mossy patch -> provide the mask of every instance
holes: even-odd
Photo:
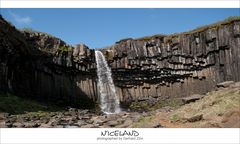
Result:
[[[165,107],[177,108],[181,106],[182,105],[182,101],[179,99],[169,99],[167,100],[162,100],[161,102],[161,100],[156,103],[156,104],[151,107],[154,109],[159,109]]]
[[[66,46],[62,46],[58,48],[57,51],[61,53],[64,53],[73,51],[73,48],[71,47]]]
[[[18,97],[14,95],[7,93],[0,93],[0,112],[4,112],[12,114],[22,114],[28,112],[48,111],[56,111],[60,109],[59,107],[55,106],[51,106],[45,105],[36,101],[28,99]]]
[[[145,102],[132,102],[130,106],[129,107],[131,110],[136,111],[150,111],[151,109],[151,107]]]
[[[165,107],[177,108],[182,105],[182,101],[179,99],[169,99],[167,100],[160,100],[154,104],[148,104],[148,103],[144,101],[138,102],[132,102],[129,107],[131,110],[136,111],[151,111]]]
[[[152,126],[150,126],[153,119],[153,117],[151,116],[146,116],[148,117],[141,116],[143,117],[140,117],[138,121],[135,123],[134,123],[132,127],[135,128],[139,128],[150,127]]]
[[[175,122],[179,121],[179,116],[176,114],[172,115],[171,114],[170,119],[171,121]]]
[[[166,36],[167,35],[161,34],[155,34],[157,35],[147,36],[140,38],[135,39],[135,40],[142,41],[150,41],[152,39],[162,38]]]

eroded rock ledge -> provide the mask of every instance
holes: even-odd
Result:
[[[112,70],[114,80],[117,90],[117,94],[123,104],[134,102],[146,102],[153,104],[160,100],[184,97],[197,93],[202,94],[214,89],[217,83],[225,81],[240,81],[240,48],[240,18],[236,17],[225,20],[225,21],[184,33],[171,35],[158,35],[136,39],[125,39],[120,41],[109,47],[100,49],[105,55]],[[80,44],[74,47],[67,44],[60,39],[45,33],[32,31],[18,31],[0,16],[0,64],[0,91],[16,93],[21,96],[25,96],[47,101],[53,101],[57,103],[61,103],[80,106],[86,106],[93,105],[99,98],[94,50],[89,48],[85,44]]]

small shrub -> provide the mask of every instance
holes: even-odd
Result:
[[[60,47],[59,47],[57,51],[61,53],[63,53],[68,52],[74,50],[70,47],[66,46],[62,46]]]
[[[175,115],[170,116],[170,120],[174,122],[180,121],[179,120],[179,116],[177,114],[173,114]]]

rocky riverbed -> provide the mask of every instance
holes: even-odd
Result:
[[[111,114],[107,115],[103,114],[97,114],[92,112],[88,110],[84,110],[72,108],[67,109],[67,110],[59,112],[30,112],[25,114],[17,115],[12,115],[5,113],[0,113],[0,127],[13,128],[52,128],[50,127],[59,128],[102,128],[117,127],[121,128],[132,127],[134,126],[134,123],[138,122],[143,118],[141,117],[150,116],[150,113],[127,112],[121,112],[117,114]],[[160,127],[160,125],[158,124],[151,124],[153,125],[148,125],[148,127]]]

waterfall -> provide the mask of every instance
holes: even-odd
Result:
[[[95,51],[95,55],[97,66],[98,83],[98,87],[100,91],[100,99],[101,109],[104,113],[108,114],[121,112],[120,111],[119,100],[117,95],[116,94],[115,86],[114,85],[110,68],[109,68],[104,56],[101,51]]]

